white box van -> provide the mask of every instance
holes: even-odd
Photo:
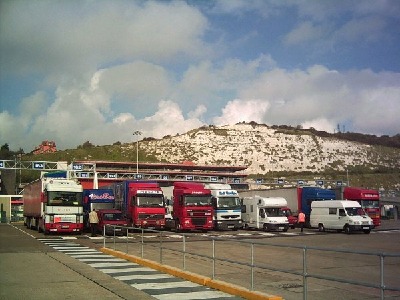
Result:
[[[289,223],[288,219],[284,213],[280,208],[287,207],[287,202],[285,198],[279,197],[261,197],[257,195],[253,197],[246,197],[242,199],[242,217],[245,230],[246,229],[254,228],[258,229],[262,229],[265,231],[278,230],[287,231],[289,227]]]
[[[348,234],[354,231],[362,231],[368,235],[374,227],[372,219],[368,216],[357,201],[343,200],[324,200],[322,201],[313,201],[311,204],[311,208],[310,221],[311,227],[318,228],[319,231],[332,230],[343,231]]]

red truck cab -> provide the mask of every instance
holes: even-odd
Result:
[[[172,224],[168,227],[174,227],[177,231],[184,230],[198,230],[207,231],[213,229],[213,216],[212,195],[210,189],[205,189],[203,184],[190,182],[175,182],[173,192],[173,215]]]
[[[373,221],[374,226],[376,227],[381,225],[380,210],[380,199],[378,190],[367,189],[363,188],[351,187],[345,187],[343,191],[343,199],[352,200],[359,202],[361,206],[368,215]]]
[[[129,226],[132,226],[142,228],[154,228],[160,230],[165,228],[165,212],[166,212],[163,193],[158,183],[154,182],[136,181],[127,180],[122,182],[112,184],[109,188],[113,190],[115,197],[116,208],[122,211],[124,217],[128,219]]]

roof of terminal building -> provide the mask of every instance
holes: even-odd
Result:
[[[164,163],[134,162],[125,162],[103,161],[102,160],[96,161],[81,160],[72,162],[75,164],[85,164],[94,165],[98,168],[103,169],[126,170],[134,170],[138,167],[140,170],[167,171],[193,171],[212,172],[216,172],[233,173],[246,170],[248,166],[235,166],[213,165],[197,165],[191,162],[175,163]]]

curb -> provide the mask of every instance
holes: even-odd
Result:
[[[225,282],[217,280],[212,279],[212,278],[200,275],[169,266],[160,264],[150,260],[144,259],[118,251],[105,248],[101,248],[100,251],[104,253],[142,265],[192,282],[228,293],[229,294],[252,300],[283,300],[283,298],[279,296],[272,295],[268,295],[260,292],[252,291],[245,288],[241,287]]]

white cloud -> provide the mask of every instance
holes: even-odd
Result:
[[[386,35],[385,32],[386,23],[384,19],[373,17],[369,17],[371,18],[354,19],[350,21],[345,24],[340,28],[335,31],[333,35],[336,42],[374,42],[378,41],[381,37]]]
[[[317,119],[306,121],[305,122],[301,124],[302,128],[306,128],[305,129],[309,128],[313,128],[321,131],[325,131],[331,133],[333,133],[334,132],[337,125],[335,122],[330,121],[324,118],[317,118]]]
[[[260,99],[251,99],[247,100],[235,99],[236,100],[229,101],[222,111],[222,115],[220,117],[216,117],[213,121],[215,125],[220,125],[233,124],[245,121],[245,122],[249,122],[253,121],[258,123],[263,121],[265,114],[270,106],[268,102],[264,100]]]
[[[358,132],[377,134],[397,134],[399,129],[400,101],[398,64],[396,58],[398,42],[394,24],[398,17],[400,9],[399,1],[355,1],[348,3],[333,1],[238,1],[209,2],[163,1],[62,1],[55,2],[33,1],[6,1],[1,3],[0,18],[1,72],[0,77],[2,105],[6,101],[8,111],[1,106],[0,121],[0,139],[10,144],[12,149],[22,147],[28,151],[45,139],[54,139],[60,149],[77,146],[88,140],[95,144],[109,144],[116,141],[131,142],[134,129],[142,131],[144,136],[160,137],[170,134],[182,133],[205,124],[223,124],[250,121],[261,123],[312,126],[320,130],[326,130],[339,124],[346,124],[346,129]],[[359,52],[361,64],[353,63]],[[305,69],[292,69],[299,65],[306,65]],[[392,72],[372,71],[385,69],[396,70]],[[8,105],[10,99],[21,104]],[[331,54],[347,53],[351,56],[340,56]]]
[[[310,21],[307,21],[300,24],[285,36],[284,39],[285,43],[289,45],[294,45],[308,42],[312,42],[320,40],[320,38],[327,34],[326,29],[311,23]]]
[[[88,69],[94,69],[106,65],[138,59],[150,59],[160,62],[167,62],[189,58],[209,56],[211,48],[202,40],[202,36],[209,26],[206,19],[197,8],[188,5],[182,1],[167,3],[150,1],[142,3],[129,1],[102,2],[99,6],[97,2],[60,2],[52,3],[36,1],[32,2],[24,2],[2,3],[2,9],[8,13],[1,13],[2,24],[8,24],[13,26],[1,26],[0,42],[8,47],[2,47],[1,67],[10,72],[18,72],[25,71],[37,73],[48,72],[60,76],[65,73],[77,75]]]
[[[164,68],[158,65],[142,61],[134,61],[134,62],[104,69],[101,76],[99,85],[109,94],[118,94],[123,95],[128,98],[145,97],[148,99],[154,97],[161,98],[166,96],[174,86],[174,82],[169,79],[169,75]]]
[[[400,74],[387,72],[375,73],[369,70],[345,72],[330,70],[322,66],[314,66],[305,71],[297,70],[290,71],[281,69],[276,69],[262,74],[248,86],[240,91],[239,95],[241,99],[256,98],[266,99],[270,105],[263,117],[262,122],[269,124],[277,124],[295,125],[312,123],[316,129],[332,131],[326,128],[338,123],[343,124],[352,124],[351,131],[365,133],[381,134],[385,132],[398,133],[400,122],[395,116],[400,114],[400,89],[398,83],[400,79]],[[325,123],[315,121],[329,120]],[[320,123],[322,128],[317,128]]]

